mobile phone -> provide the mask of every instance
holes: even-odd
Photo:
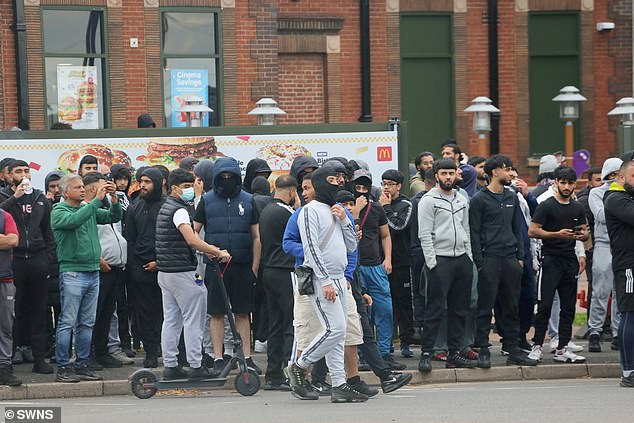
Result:
[[[104,176],[105,181],[109,181],[107,182],[113,181],[112,173],[109,172],[104,175]]]
[[[577,225],[572,228],[574,232],[581,232],[583,228],[583,225]]]

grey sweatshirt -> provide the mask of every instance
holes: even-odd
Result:
[[[101,248],[101,257],[111,266],[124,268],[127,261],[127,243],[116,224],[106,224],[104,225],[97,225],[98,235]]]
[[[600,244],[605,247],[610,248],[610,240],[608,234],[603,200],[605,193],[609,190],[610,184],[614,181],[609,181],[600,186],[590,190],[588,201],[589,206],[595,220],[593,237],[594,237],[594,245]]]
[[[351,222],[347,217],[342,221],[333,216],[330,206],[314,199],[302,208],[298,217],[298,226],[304,250],[304,264],[312,268],[314,277],[318,283],[324,286],[331,284],[334,279],[343,279],[345,269],[347,265],[347,253],[355,250],[357,246],[357,240],[355,230]],[[328,241],[327,238],[333,224],[334,232]],[[326,240],[326,244],[322,245]]]
[[[469,202],[455,190],[453,202],[442,197],[440,189],[435,187],[422,197],[418,206],[419,236],[426,263],[429,269],[433,269],[437,265],[436,256],[456,257],[466,254],[472,259],[469,222]]]

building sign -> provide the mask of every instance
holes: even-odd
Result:
[[[58,121],[69,124],[75,129],[98,129],[99,122],[98,85],[97,70],[96,66],[79,66],[57,65],[57,72],[58,100],[57,101],[58,113]]]
[[[214,161],[221,157],[233,157],[237,159],[244,175],[248,161],[254,158],[265,159],[273,171],[271,179],[288,172],[295,157],[303,155],[313,156],[320,165],[330,158],[338,156],[367,162],[376,185],[380,182],[380,177],[385,170],[398,167],[397,148],[398,137],[395,131],[374,132],[297,134],[165,137],[99,138],[71,139],[7,140],[0,143],[0,156],[19,158],[31,163],[33,185],[39,189],[43,188],[45,175],[54,169],[69,173],[76,172],[78,163],[83,155],[92,154],[98,158],[102,172],[107,172],[113,164],[121,164],[136,169],[140,167],[161,164],[173,170],[183,158],[190,156]]]
[[[193,96],[201,98],[204,100],[203,104],[208,105],[208,73],[207,69],[199,70],[170,69],[171,83],[171,127],[186,127],[186,114],[177,110],[184,106],[188,98]],[[205,112],[202,124],[203,127],[209,127],[209,115]]]

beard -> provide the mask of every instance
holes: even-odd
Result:
[[[625,182],[623,185],[623,187],[626,191],[627,192],[632,196],[634,196],[634,186],[629,184],[630,183]]]
[[[140,190],[139,197],[139,198],[144,199],[146,199],[153,195],[153,191],[151,190],[146,190],[148,191]]]
[[[565,191],[559,190],[559,193],[562,198],[566,199],[570,198],[573,192],[574,191]]]
[[[443,190],[447,191],[451,190],[456,186],[455,181],[450,183],[446,183],[440,180],[438,180],[439,187]]]
[[[500,181],[503,186],[511,186],[512,182],[510,179],[507,179]]]

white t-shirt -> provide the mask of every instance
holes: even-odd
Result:
[[[191,222],[189,214],[185,208],[181,208],[176,211],[173,216],[173,222],[176,228],[178,229],[181,224],[184,224],[191,225]]]

